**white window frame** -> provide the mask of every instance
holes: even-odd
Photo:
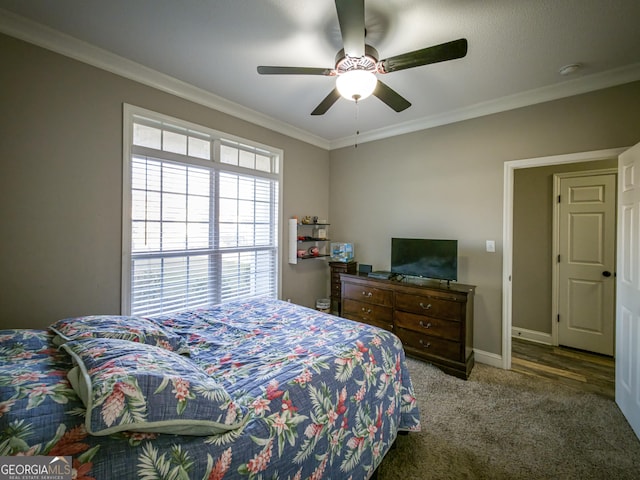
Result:
[[[280,298],[282,279],[282,250],[284,226],[283,221],[283,162],[284,152],[280,149],[215,130],[199,125],[139,107],[124,103],[123,108],[123,166],[122,239],[121,311],[123,315],[131,314],[132,282],[132,185],[131,165],[133,153],[133,132],[134,116],[149,118],[210,135],[212,139],[212,151],[210,160],[203,159],[194,163],[210,168],[215,168],[219,171],[257,176],[276,180],[278,184],[278,207],[277,211],[278,237],[276,267],[276,297]],[[233,142],[266,151],[273,155],[275,173],[269,173],[253,169],[249,169],[220,162],[220,146],[224,141]],[[164,152],[164,158],[171,159],[171,153]]]

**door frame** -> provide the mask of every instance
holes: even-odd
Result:
[[[552,299],[551,304],[552,308],[551,315],[551,344],[555,346],[559,346],[559,326],[556,320],[556,316],[559,310],[559,278],[560,266],[558,262],[553,260],[558,257],[560,248],[559,242],[560,228],[560,204],[554,201],[552,235]],[[553,198],[557,198],[560,193],[561,182],[563,179],[599,175],[608,175],[613,174],[616,178],[616,186],[617,184],[618,168],[609,168],[605,169],[581,171],[557,173],[553,175]],[[617,194],[615,199],[616,203],[615,208],[617,212]],[[614,313],[614,332],[615,330],[615,311]],[[614,252],[616,247],[614,234]],[[614,291],[614,306],[615,304],[615,289]],[[617,224],[617,215],[615,218]]]
[[[616,158],[629,147],[617,148],[550,156],[507,161],[504,164],[503,211],[503,273],[502,290],[503,294],[502,311],[502,369],[511,369],[512,319],[512,274],[513,252],[513,211],[514,173],[516,169],[584,162]]]

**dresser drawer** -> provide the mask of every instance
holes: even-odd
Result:
[[[361,285],[353,283],[348,283],[343,281],[342,285],[343,297],[368,303],[390,307],[393,307],[393,292],[389,290],[377,288],[365,285]]]
[[[458,361],[463,361],[464,359],[462,343],[446,340],[428,335],[420,334],[413,331],[402,328],[396,328],[394,332],[401,340],[405,347],[414,350],[416,354],[425,355],[431,355],[445,358],[449,360]]]
[[[462,341],[462,330],[460,322],[451,321],[428,317],[423,315],[419,315],[395,310],[394,315],[395,326],[402,328],[424,334],[454,341]]]
[[[373,318],[364,319],[360,316],[347,313],[343,312],[342,317],[346,319],[362,323],[383,329],[392,332],[394,331],[393,326],[391,323],[382,322],[377,320]]]
[[[343,299],[342,312],[344,317],[353,320],[369,324],[392,331],[393,329],[393,312],[391,307],[375,305],[350,299]]]
[[[464,311],[464,303],[432,296],[415,295],[404,293],[396,293],[395,300],[395,309],[427,316],[456,321],[460,321]]]

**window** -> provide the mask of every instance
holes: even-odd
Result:
[[[125,127],[123,245],[123,313],[135,315],[164,313],[259,296],[278,297],[279,259],[278,237],[279,213],[280,152],[184,122],[130,106],[125,106],[124,123]]]

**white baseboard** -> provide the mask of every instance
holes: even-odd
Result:
[[[552,345],[551,334],[550,334],[516,327],[512,327],[512,338],[519,338],[534,342],[548,345]],[[497,354],[476,349],[474,349],[474,357],[476,362],[499,368],[503,368],[503,356]]]
[[[503,368],[502,356],[500,355],[476,349],[474,349],[474,358],[477,363],[481,363],[498,368]]]
[[[552,341],[551,334],[542,332],[525,329],[524,328],[512,327],[512,338],[519,338],[530,341],[534,342],[549,345],[553,345]]]
[[[552,345],[551,334],[520,328],[512,327],[512,338],[519,338],[538,343]],[[499,368],[503,368],[503,356],[497,354],[476,349],[474,349],[474,357],[476,362]]]

